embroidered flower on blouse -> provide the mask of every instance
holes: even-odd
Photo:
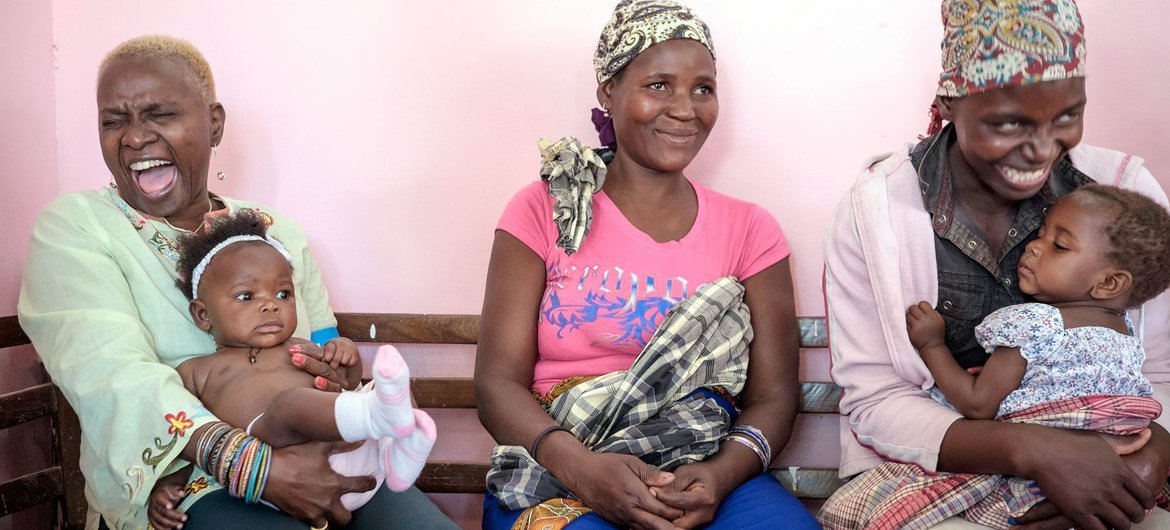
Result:
[[[140,230],[145,227],[147,223],[146,219],[135,211],[133,211],[125,201],[119,197],[114,200],[116,205],[136,230]]]
[[[199,477],[199,478],[191,482],[186,486],[185,491],[188,495],[194,494],[202,490],[207,488],[209,485],[206,477]]]
[[[166,414],[165,419],[170,425],[168,429],[168,434],[176,434],[179,436],[184,436],[186,430],[194,425],[193,421],[187,418],[187,415],[185,411],[181,411],[176,414]]]

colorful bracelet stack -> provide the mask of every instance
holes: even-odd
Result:
[[[733,441],[745,446],[752,450],[760,460],[761,466],[761,472],[766,472],[771,461],[772,453],[770,445],[760,429],[750,425],[740,425],[732,427],[727,434],[722,439],[726,441]]]
[[[196,464],[224,487],[230,495],[241,498],[250,503],[259,503],[267,480],[271,455],[271,446],[247,434],[244,430],[231,427],[221,421],[209,425],[196,444]]]

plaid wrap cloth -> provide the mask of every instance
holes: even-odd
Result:
[[[566,137],[554,143],[546,138],[541,138],[538,143],[542,159],[540,173],[542,179],[548,183],[548,192],[555,202],[552,207],[552,217],[557,226],[558,234],[556,245],[570,255],[578,251],[583,240],[590,230],[592,219],[592,196],[602,189],[607,171],[606,159],[573,137]]]
[[[737,395],[746,383],[749,344],[753,336],[748,307],[743,301],[744,287],[730,275],[699,288],[696,293],[672,309],[629,370],[613,372],[576,385],[552,401],[550,416],[595,452],[612,452],[639,456],[644,462],[669,471],[683,464],[701,461],[715,452],[730,423],[730,415],[712,398],[690,394],[700,388],[718,385]],[[520,446],[496,446],[493,451],[487,481],[489,490],[498,498],[500,505],[512,510],[531,507],[552,499],[573,497],[567,489]]]
[[[944,473],[931,474],[914,464],[887,462],[864,473],[848,483],[834,494],[818,514],[818,520],[828,530],[908,530],[927,529],[953,516],[961,516],[969,521],[993,528],[1006,529],[1013,528],[1008,519],[1021,516],[1044,498],[1034,481],[1012,476]],[[1059,428],[1089,430],[1110,434],[1127,435],[1139,432],[1162,413],[1160,404],[1149,396],[1085,396],[1040,404],[1003,417],[999,421],[1036,424]],[[1160,503],[1167,497],[1165,489],[1159,496]]]

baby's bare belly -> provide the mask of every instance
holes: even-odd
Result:
[[[238,373],[230,377],[225,377],[216,385],[208,385],[201,397],[203,404],[217,417],[235,427],[246,428],[253,419],[263,412],[271,401],[279,394],[289,389],[300,388],[313,389],[314,377],[290,364],[274,371],[260,371]]]

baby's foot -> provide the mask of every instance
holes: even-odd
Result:
[[[413,414],[415,420],[413,432],[407,437],[399,439],[385,438],[379,440],[379,447],[386,476],[386,484],[392,491],[404,491],[410,487],[418,477],[434,444],[437,435],[434,420],[422,410],[414,409]]]
[[[380,432],[375,438],[390,436],[397,438],[403,438],[410,435],[415,426],[415,420],[410,401],[409,370],[404,360],[397,350],[391,345],[384,345],[378,349],[372,370],[374,383],[374,392],[376,399],[372,400],[371,411],[374,423]]]

